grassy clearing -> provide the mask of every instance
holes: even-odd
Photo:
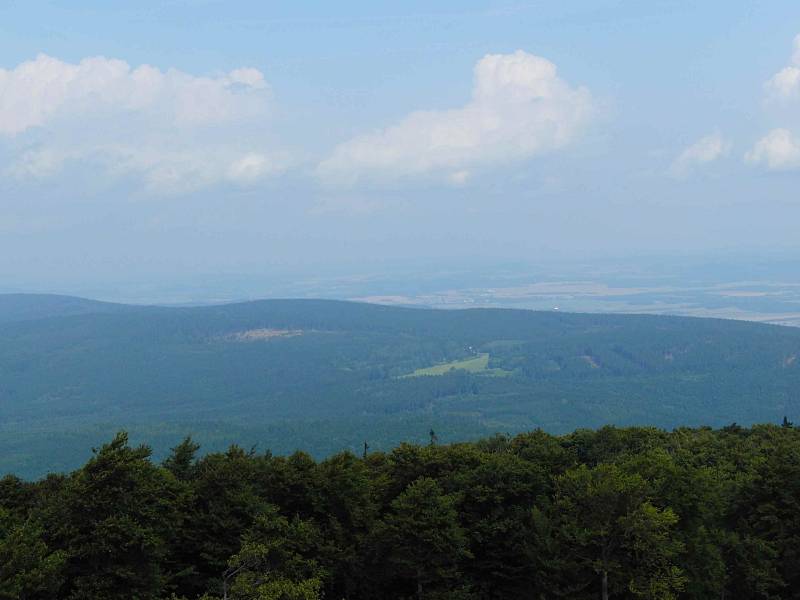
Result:
[[[412,373],[404,376],[405,377],[436,376],[443,375],[454,370],[463,370],[472,373],[480,373],[485,375],[500,376],[506,375],[509,373],[501,369],[489,369],[489,353],[483,353],[474,357],[462,360],[454,361],[416,370]]]

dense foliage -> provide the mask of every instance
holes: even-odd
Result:
[[[594,315],[514,310],[422,310],[320,300],[278,300],[189,308],[134,307],[47,296],[0,296],[0,471],[34,478],[53,470],[72,470],[88,458],[88,448],[104,441],[107,430],[127,429],[132,440],[147,442],[159,460],[189,432],[208,450],[223,450],[231,443],[266,444],[276,453],[287,454],[301,447],[318,459],[346,449],[358,453],[365,437],[373,449],[388,449],[405,440],[424,442],[424,434],[433,426],[443,442],[481,438],[499,431],[511,434],[536,428],[560,434],[582,427],[649,424],[670,429],[680,425],[774,422],[786,415],[800,420],[800,329],[721,320],[627,315]],[[434,365],[485,365],[485,370],[458,370],[435,376],[415,376]]]
[[[186,438],[160,465],[152,461],[148,447],[132,447],[123,432],[97,450],[83,467],[67,475],[53,474],[33,483],[9,476],[0,481],[0,598],[93,600],[227,598],[234,600],[395,599],[591,599],[603,596],[622,599],[797,598],[800,583],[800,429],[787,422],[780,426],[679,429],[669,432],[653,428],[582,430],[556,438],[539,430],[510,437],[494,437],[471,443],[438,445],[432,431],[430,446],[402,445],[389,452],[341,453],[318,462],[300,451],[285,458],[240,448],[199,456],[197,444]]]

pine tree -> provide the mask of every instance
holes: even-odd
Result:
[[[194,474],[196,467],[196,455],[201,445],[195,443],[190,436],[187,436],[176,446],[171,449],[171,453],[163,462],[164,467],[168,470],[178,479],[182,481],[189,480]]]

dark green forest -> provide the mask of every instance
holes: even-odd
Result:
[[[800,329],[724,320],[632,315],[577,314],[494,309],[428,310],[320,300],[273,300],[178,308],[131,306],[56,296],[0,295],[0,471],[34,479],[51,471],[71,471],[90,458],[88,449],[105,441],[109,431],[128,430],[133,444],[148,443],[158,461],[189,433],[208,451],[222,451],[232,443],[268,447],[278,455],[303,449],[319,460],[347,448],[358,455],[365,436],[373,449],[389,450],[404,441],[421,443],[432,426],[443,443],[541,429],[559,435],[583,427],[650,425],[666,427],[778,422],[784,415],[800,421]]]
[[[433,430],[426,445],[403,444],[388,452],[339,453],[318,462],[302,451],[286,456],[240,447],[203,455],[190,438],[177,445],[161,463],[153,461],[149,447],[131,445],[125,432],[95,450],[86,464],[69,474],[52,474],[32,483],[9,475],[0,481],[0,598],[98,600],[228,598],[232,600],[390,599],[592,599],[604,597],[623,599],[772,599],[800,597],[800,429],[785,421],[782,426],[660,429],[607,427],[554,436],[538,430],[513,436],[495,436],[468,443],[440,445]]]

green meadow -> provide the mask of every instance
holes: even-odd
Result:
[[[471,373],[495,376],[504,376],[511,373],[502,369],[489,368],[489,361],[490,355],[487,353],[481,353],[474,357],[440,364],[429,367],[417,369],[406,377],[437,376],[444,375],[453,371],[462,370]]]

